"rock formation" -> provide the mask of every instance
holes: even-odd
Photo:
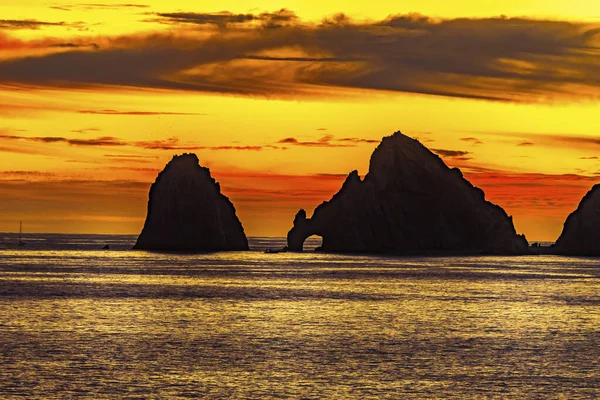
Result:
[[[583,197],[576,210],[569,215],[564,224],[563,230],[556,243],[555,250],[556,254],[591,256],[600,256],[600,184],[597,184]]]
[[[304,210],[299,211],[294,220],[294,225],[288,234],[288,248],[293,251],[300,251],[306,238],[312,235],[319,235],[324,239],[320,250],[330,252],[387,252],[406,254],[528,254],[528,244],[525,237],[516,233],[512,220],[502,208],[485,200],[483,191],[471,185],[462,175],[459,169],[447,167],[442,160],[416,140],[397,132],[391,136],[384,138],[371,157],[369,171],[362,181],[356,170],[349,174],[338,193],[328,202],[323,203],[315,209],[312,219],[307,218]]]
[[[220,186],[211,176],[208,168],[201,167],[196,154],[183,154],[172,159],[160,173],[150,189],[146,221],[134,247],[135,249],[177,251],[196,251],[200,252],[236,250],[248,250],[248,243],[242,225],[237,217],[233,204],[220,191]]]

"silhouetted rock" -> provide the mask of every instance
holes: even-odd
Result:
[[[201,167],[196,154],[184,154],[172,158],[150,188],[147,217],[142,231],[134,247],[136,249],[178,251],[211,251],[248,250],[248,243],[242,225],[238,219],[233,204],[220,191],[220,186],[211,176],[208,168]]]
[[[525,237],[516,233],[512,220],[502,208],[485,200],[483,191],[471,185],[462,175],[461,170],[448,168],[441,159],[416,140],[397,132],[392,136],[384,138],[371,157],[369,171],[362,181],[356,170],[350,173],[339,192],[316,208],[312,218],[307,218],[304,210],[299,211],[294,220],[294,227],[288,232],[288,248],[293,251],[300,251],[306,238],[312,235],[320,235],[323,239],[321,250],[329,252],[390,252],[404,254],[527,254],[529,250]]]
[[[576,210],[569,215],[565,221],[562,233],[556,242],[555,250],[557,254],[571,255],[600,256],[600,185],[597,184],[583,197]]]

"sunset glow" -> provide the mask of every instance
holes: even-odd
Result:
[[[592,185],[600,181],[600,106],[600,1],[424,1],[420,2],[262,1],[257,5],[231,0],[206,8],[196,1],[105,1],[101,3],[27,0],[0,5],[0,231],[15,231],[21,219],[29,232],[139,233],[144,220],[149,186],[173,155],[193,151],[221,184],[223,192],[233,201],[248,236],[285,236],[299,207],[310,210],[333,195],[351,170],[367,174],[370,155],[382,137],[400,131],[419,140],[487,193],[485,197],[503,207],[529,240],[555,241],[565,219]]]

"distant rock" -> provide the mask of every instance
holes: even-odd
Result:
[[[208,168],[201,167],[196,154],[183,154],[172,159],[160,173],[150,189],[146,221],[134,247],[136,249],[152,250],[205,252],[214,251],[248,250],[248,242],[233,205],[220,191],[220,186],[211,176]]]
[[[600,184],[597,184],[583,197],[576,210],[569,215],[565,221],[562,233],[556,242],[555,250],[557,254],[591,256],[600,256]]]
[[[288,248],[293,251],[300,251],[306,238],[312,235],[320,235],[323,239],[321,250],[328,252],[388,252],[402,254],[528,254],[528,244],[525,237],[516,233],[512,220],[502,208],[484,199],[484,193],[464,179],[460,170],[448,168],[441,159],[416,140],[397,132],[391,136],[384,138],[371,157],[369,171],[362,181],[356,170],[349,174],[338,193],[328,202],[323,203],[315,209],[312,218],[307,218],[305,210],[300,210],[296,215],[293,228],[288,233]]]

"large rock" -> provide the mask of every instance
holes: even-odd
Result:
[[[201,167],[196,154],[183,154],[172,159],[160,173],[150,189],[147,216],[143,229],[134,247],[136,249],[176,251],[196,251],[200,252],[238,250],[248,250],[248,242],[233,205],[220,191],[220,186],[211,176],[208,168]]]
[[[564,224],[563,230],[556,243],[555,250],[557,254],[572,255],[595,256],[600,256],[600,184],[597,184],[583,197],[576,210],[569,215]]]
[[[384,138],[371,157],[369,171],[362,181],[356,170],[350,173],[339,192],[316,208],[312,218],[308,219],[304,210],[300,210],[294,220],[294,225],[288,234],[288,248],[293,251],[300,251],[306,238],[312,235],[323,236],[321,250],[329,252],[390,252],[404,254],[528,254],[528,244],[525,237],[516,233],[512,220],[502,208],[485,200],[483,191],[471,185],[462,175],[461,170],[448,168],[441,159],[415,140],[397,132],[391,136]]]

